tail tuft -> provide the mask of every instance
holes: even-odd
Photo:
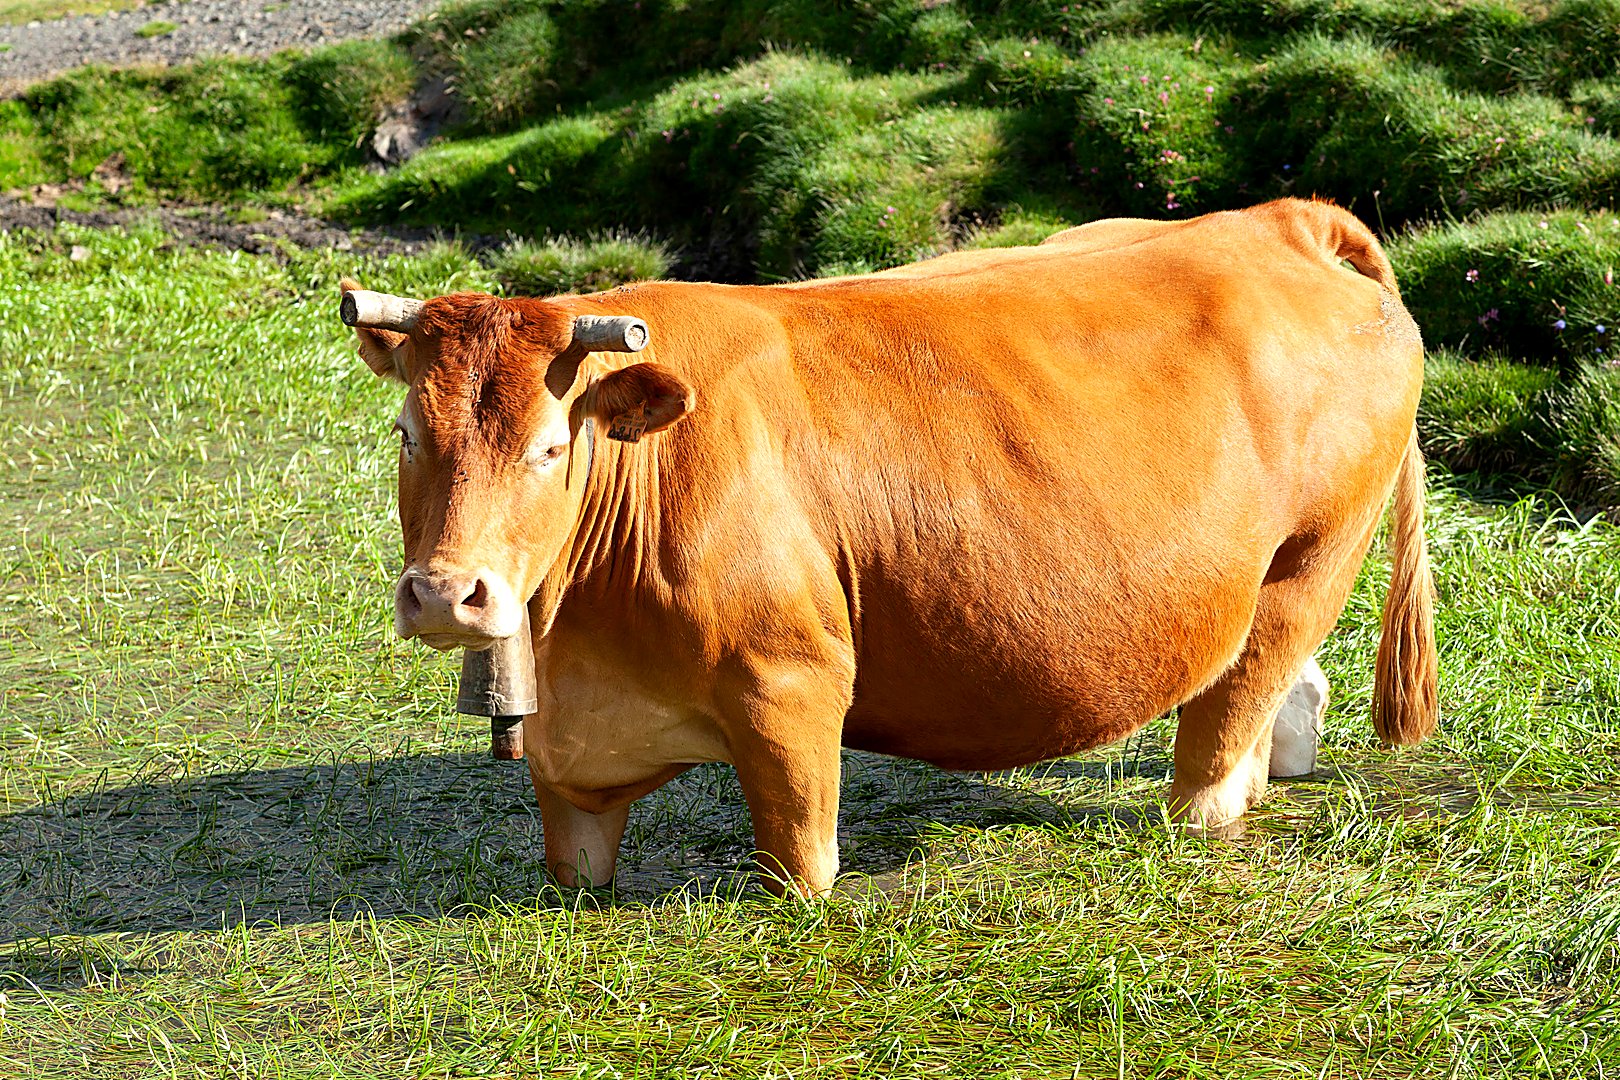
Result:
[[[1392,580],[1383,615],[1382,634],[1376,661],[1372,723],[1381,740],[1390,745],[1412,745],[1434,732],[1438,722],[1438,666],[1433,620],[1433,587],[1424,534],[1424,463],[1414,430],[1403,458],[1395,489],[1391,532]]]

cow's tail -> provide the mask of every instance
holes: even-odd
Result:
[[[1383,614],[1382,634],[1377,654],[1372,719],[1377,734],[1388,745],[1414,744],[1432,733],[1438,723],[1438,665],[1433,620],[1433,588],[1424,532],[1424,464],[1414,427],[1395,484],[1391,529],[1392,581]]]
[[[1361,220],[1349,212],[1327,204],[1317,203],[1329,212],[1330,231],[1327,245],[1334,253],[1334,257],[1348,261],[1357,272],[1372,280],[1398,298],[1399,291],[1392,265],[1375,235]]]

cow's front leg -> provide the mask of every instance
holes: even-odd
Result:
[[[613,876],[621,840],[627,824],[631,800],[626,799],[622,805],[595,814],[582,810],[550,788],[542,779],[531,756],[529,760],[531,777],[541,812],[547,867],[560,884],[569,887],[587,887],[607,884]]]
[[[843,719],[850,703],[847,683],[816,674],[792,673],[758,681],[735,697],[735,714],[729,734],[738,778],[751,812],[763,885],[779,895],[788,887],[803,895],[812,896],[829,892],[838,869],[837,828]]]

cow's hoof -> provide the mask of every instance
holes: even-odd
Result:
[[[1171,827],[1190,835],[1219,840],[1236,839],[1244,835],[1245,827],[1242,803],[1219,799],[1220,791],[1212,789],[1190,795],[1172,791],[1167,801],[1170,814]]]
[[[1177,826],[1190,835],[1217,841],[1230,841],[1242,838],[1247,832],[1246,822],[1242,817],[1217,824],[1210,824],[1192,821],[1181,821]]]
[[[1305,776],[1315,772],[1322,718],[1328,701],[1329,683],[1314,657],[1308,660],[1277,714],[1274,725],[1269,770],[1270,778],[1289,778]]]

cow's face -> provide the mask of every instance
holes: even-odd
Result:
[[[407,333],[357,325],[361,356],[375,373],[409,387],[395,427],[399,437],[399,511],[404,543],[404,569],[395,591],[395,625],[402,637],[418,637],[435,648],[483,647],[520,630],[524,606],[550,570],[569,554],[592,466],[593,442],[609,436],[634,437],[668,428],[691,409],[694,394],[669,370],[647,362],[614,369],[609,355],[590,352],[576,338],[574,318],[547,301],[458,294],[428,301],[412,309]]]

